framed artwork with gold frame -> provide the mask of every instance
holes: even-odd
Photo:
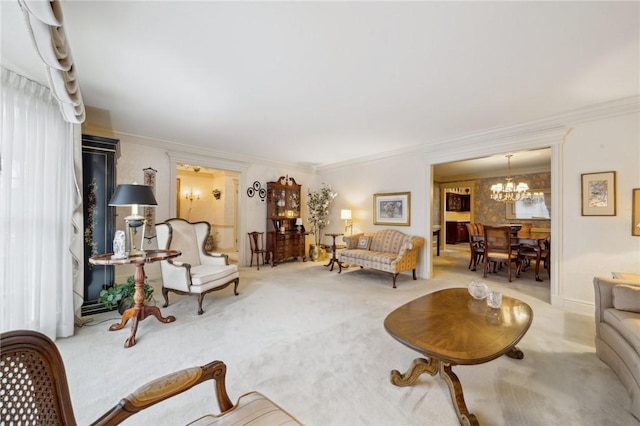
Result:
[[[378,193],[373,195],[374,225],[383,225],[410,226],[410,192],[399,192],[397,193]]]
[[[616,216],[616,171],[609,171],[607,172],[581,174],[582,198],[582,216]]]

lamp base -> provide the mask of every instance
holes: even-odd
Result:
[[[133,214],[124,218],[126,224],[129,229],[129,243],[130,249],[128,253],[129,257],[140,257],[145,255],[145,251],[136,247],[135,242],[135,238],[136,228],[142,227],[142,233],[141,244],[145,243],[144,242],[144,232],[146,223],[146,219],[142,216]]]

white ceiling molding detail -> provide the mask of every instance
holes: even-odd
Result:
[[[85,119],[85,110],[79,84],[77,80],[70,47],[63,26],[63,20],[62,11],[58,0],[18,0],[25,17],[26,23],[37,53],[45,65],[49,86],[53,95],[58,101],[63,116],[66,121],[72,123],[82,123]]]
[[[595,105],[577,110],[526,123],[478,132],[463,136],[435,142],[427,141],[423,144],[341,162],[317,167],[317,170],[329,170],[347,167],[368,162],[407,155],[422,155],[428,164],[434,164],[458,160],[462,158],[485,157],[492,154],[503,154],[508,151],[532,149],[551,146],[563,142],[563,137],[571,126],[581,122],[637,112],[640,108],[640,96],[633,96],[613,101]],[[490,152],[489,147],[495,148]]]

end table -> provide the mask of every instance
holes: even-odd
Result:
[[[336,254],[337,249],[336,242],[336,237],[345,235],[342,233],[327,233],[326,236],[328,236],[332,237],[332,256],[329,262],[326,266],[330,266],[330,271],[333,271],[334,264],[338,263],[339,269],[341,266],[340,261],[337,259]]]
[[[132,319],[131,329],[131,333],[129,337],[125,342],[124,347],[128,348],[136,344],[135,336],[137,331],[138,322],[143,320],[150,315],[156,317],[160,322],[167,323],[175,321],[175,316],[162,317],[159,308],[155,306],[148,306],[144,304],[144,283],[145,277],[144,264],[170,259],[180,256],[182,252],[175,250],[146,250],[143,255],[121,259],[111,259],[112,253],[103,254],[89,258],[89,263],[100,265],[111,265],[134,264],[136,268],[134,276],[135,287],[134,302],[134,306],[123,313],[120,323],[112,325],[109,329],[111,331],[120,330],[125,326],[129,319]]]

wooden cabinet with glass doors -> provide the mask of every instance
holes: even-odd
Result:
[[[305,261],[305,232],[303,227],[296,225],[296,219],[300,219],[301,211],[301,185],[297,184],[293,178],[282,176],[275,182],[267,182],[267,246],[271,253],[273,266],[287,259],[300,258]]]

